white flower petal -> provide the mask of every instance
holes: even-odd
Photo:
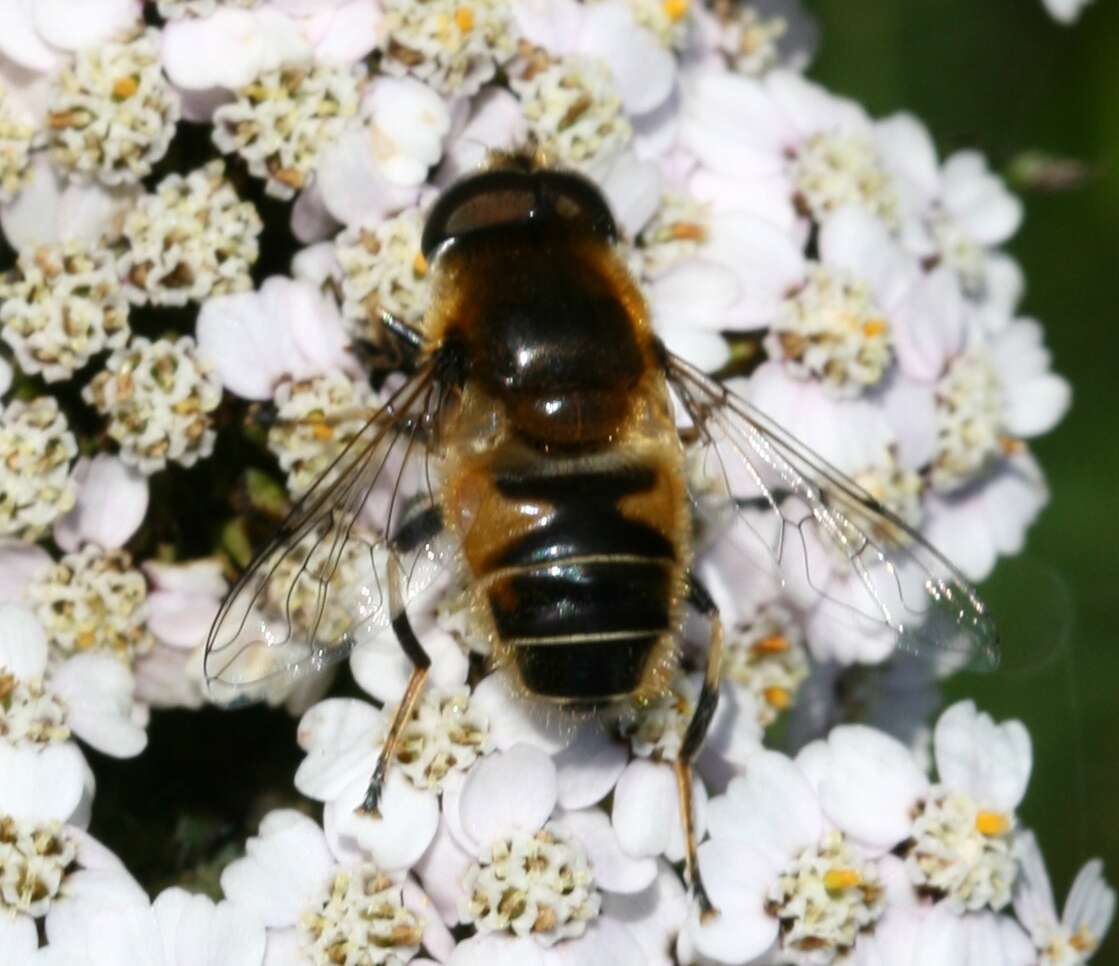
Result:
[[[935,145],[927,128],[920,120],[911,114],[900,112],[875,123],[875,139],[881,161],[894,175],[914,184],[926,199],[932,196],[938,191],[940,176]]]
[[[295,810],[278,810],[269,813],[261,822],[259,835],[246,842],[246,857],[233,861],[221,874],[221,886],[227,898],[255,914],[270,928],[294,925],[312,899],[324,885],[335,864],[323,832],[315,822]]]
[[[1032,831],[1025,830],[1015,835],[1015,847],[1019,863],[1019,873],[1014,886],[1013,904],[1015,915],[1022,924],[1035,938],[1035,942],[1042,941],[1048,932],[1058,926],[1059,921],[1051,885],[1040,848]]]
[[[179,87],[198,90],[219,87],[235,89],[245,86],[260,74],[286,63],[298,63],[309,58],[311,49],[291,19],[265,6],[253,11],[221,5],[210,17],[180,19],[169,22],[162,31],[162,61],[169,78]]]
[[[54,70],[61,61],[60,55],[42,40],[34,24],[35,0],[4,0],[0,5],[0,16],[5,27],[0,32],[0,52],[20,66],[36,72],[46,72]]]
[[[777,864],[805,848],[818,842],[825,829],[824,817],[811,784],[796,763],[777,752],[761,751],[747,759],[743,775],[731,782],[725,795],[713,799],[708,806],[708,825],[712,839],[724,844],[726,840],[745,842],[774,856]]]
[[[778,870],[764,854],[744,843],[720,840],[704,842],[698,850],[699,871],[709,897],[720,915],[703,924],[694,909],[689,917],[688,933],[698,952],[724,963],[745,963],[764,953],[777,937],[778,921],[765,912],[766,894]]]
[[[423,924],[422,941],[423,947],[440,961],[446,961],[453,952],[455,941],[451,933],[441,919],[433,902],[412,879],[406,878],[403,883],[402,893],[404,906],[415,914]]]
[[[574,741],[554,757],[557,774],[559,806],[569,811],[588,807],[601,801],[614,786],[625,767],[628,757],[624,746],[607,735],[601,727],[591,724],[579,728]]]
[[[315,62],[333,65],[345,65],[355,63],[365,57],[381,42],[383,13],[377,0],[352,0],[337,5],[325,15],[326,29],[314,38]]]
[[[169,962],[201,966],[259,966],[263,959],[265,948],[265,932],[261,923],[241,909],[228,902],[215,903],[206,896],[189,893],[179,887],[163,890],[151,905],[166,949],[174,958]]]
[[[327,212],[337,221],[346,225],[377,222],[415,203],[419,195],[418,183],[394,183],[376,164],[374,138],[364,128],[353,126],[342,133],[336,142],[322,151],[319,158],[316,184]]]
[[[641,892],[632,894],[607,893],[603,898],[603,913],[625,925],[643,949],[648,966],[673,966],[674,961],[670,955],[674,939],[683,926],[688,916],[689,904],[684,888],[676,871],[662,860],[656,879],[649,887]]]
[[[578,46],[581,53],[601,59],[609,64],[627,113],[635,116],[653,110],[665,100],[672,89],[676,74],[675,62],[670,52],[663,48],[652,33],[636,23],[629,8],[616,0],[585,6],[581,25]]]
[[[659,167],[656,163],[641,160],[631,151],[625,151],[615,160],[607,174],[601,179],[600,186],[606,197],[619,228],[628,237],[635,237],[654,214],[660,202],[663,190],[663,178]]]
[[[541,946],[532,938],[520,938],[501,933],[495,933],[476,936],[459,943],[448,961],[448,966],[547,966],[548,962]]]
[[[874,852],[885,853],[907,837],[911,829],[913,808],[928,789],[928,780],[907,748],[889,735],[863,725],[846,725],[833,728],[826,741],[814,742],[798,755],[796,761],[815,784],[821,808],[826,816],[844,832]],[[813,756],[807,754],[814,746],[826,753]],[[806,764],[811,756],[813,766]]]
[[[1032,744],[1028,733],[1022,722],[1011,720],[997,725],[989,715],[978,711],[972,700],[955,703],[943,713],[936,724],[934,735],[935,757],[941,783],[951,789],[967,793],[982,807],[1012,813],[1024,796],[1032,766]]]
[[[79,486],[76,506],[58,521],[54,529],[55,540],[65,550],[74,552],[84,543],[94,543],[106,550],[122,547],[139,528],[147,511],[149,496],[147,476],[113,456],[101,452],[91,460],[83,457],[75,467],[72,475]]]
[[[912,258],[897,245],[885,224],[864,208],[846,205],[828,217],[819,233],[820,260],[826,264],[838,266],[870,285],[879,308],[888,314],[892,311],[919,277],[919,271]]]
[[[38,946],[38,936],[34,920],[28,915],[6,915],[0,918],[0,966],[25,966],[33,961],[34,953]]]
[[[134,199],[137,190],[132,188],[109,190],[96,181],[69,181],[56,172],[44,151],[33,160],[31,181],[10,204],[0,207],[0,226],[10,244],[18,250],[68,240],[98,241],[102,236],[113,231],[114,220]]]
[[[34,23],[39,35],[48,43],[63,50],[77,50],[92,47],[127,32],[142,16],[142,6],[138,0],[34,0]]]
[[[473,856],[460,847],[444,820],[440,825],[428,849],[415,865],[414,870],[422,882],[425,890],[447,925],[453,926],[459,923],[459,905],[462,898],[461,879],[466,870],[474,860]]]
[[[545,752],[526,744],[516,744],[508,750],[487,757],[478,762],[468,776],[462,790],[459,808],[463,829],[479,846],[483,854],[487,854],[491,842],[516,830],[533,833],[543,826],[556,805],[558,791],[555,765]]]
[[[390,769],[378,804],[379,816],[372,816],[356,811],[363,801],[370,776],[361,774],[335,799],[327,803],[324,812],[324,830],[335,854],[354,856],[357,851],[368,856],[382,869],[393,871],[410,868],[428,848],[439,826],[439,804],[436,794],[416,789],[401,771]]]
[[[309,753],[296,772],[295,787],[309,797],[326,802],[338,797],[350,785],[363,777],[368,781],[380,751],[374,741],[386,731],[383,714],[371,705],[354,699],[336,698],[318,702],[301,719],[298,731],[298,743]]]
[[[1103,861],[1097,858],[1086,863],[1077,874],[1069,893],[1062,916],[1062,923],[1071,931],[1085,930],[1092,937],[1101,940],[1106,936],[1114,917],[1116,905],[1116,894],[1103,877]]]
[[[655,329],[669,351],[683,358],[695,366],[707,372],[716,371],[730,359],[730,352],[726,340],[718,333],[701,331],[691,326],[666,323],[658,323]]]
[[[585,809],[577,811],[562,813],[551,823],[572,833],[587,852],[592,865],[596,884],[607,892],[622,893],[634,893],[642,891],[654,881],[657,873],[657,862],[652,858],[634,858],[623,851],[609,819],[604,812],[596,809]]]
[[[616,785],[611,816],[614,829],[622,848],[631,855],[641,857],[664,855],[671,861],[679,861],[684,855],[683,827],[675,775],[671,766],[644,759],[635,759],[626,768]],[[693,810],[697,840],[702,837],[706,824],[707,795],[704,785],[697,775],[694,782]]]
[[[115,757],[125,758],[137,755],[146,747],[147,737],[144,728],[137,724],[133,699],[134,681],[132,673],[115,658],[106,654],[78,654],[61,664],[50,677],[49,688],[63,699],[69,709],[71,726],[78,737],[97,750]]]
[[[5,778],[0,784],[0,813],[14,818],[40,822],[55,820],[65,822],[73,816],[83,797],[86,766],[81,753],[73,742],[66,742],[42,747],[16,747],[0,742],[0,774]]]
[[[2,604],[0,608],[0,667],[18,679],[30,679],[42,675],[46,667],[48,652],[48,643],[46,633],[41,624],[29,608],[15,604]]]

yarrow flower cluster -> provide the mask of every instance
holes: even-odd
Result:
[[[795,0],[321,0],[93,0],[86,4],[9,4],[0,60],[0,225],[12,254],[0,271],[0,943],[11,961],[399,966],[410,963],[791,964],[817,966],[911,962],[914,948],[938,964],[1070,966],[1092,960],[1111,925],[1116,899],[1098,859],[1085,864],[1059,914],[1039,845],[1024,819],[1034,746],[1021,722],[997,722],[966,700],[940,710],[940,684],[960,663],[933,645],[903,655],[889,626],[835,619],[858,593],[849,556],[815,539],[794,487],[741,499],[732,518],[697,513],[694,570],[716,605],[723,631],[718,706],[695,764],[691,808],[708,910],[687,874],[677,764],[700,701],[709,621],[687,619],[662,687],[603,719],[542,711],[516,691],[451,549],[425,531],[441,482],[439,460],[406,460],[438,437],[426,397],[409,398],[406,383],[439,270],[420,251],[425,216],[440,191],[496,153],[528,151],[597,182],[617,217],[617,251],[647,299],[651,325],[669,349],[717,377],[853,479],[885,510],[867,536],[918,552],[924,536],[976,582],[1017,551],[1049,495],[1029,443],[1061,422],[1071,390],[1052,369],[1042,324],[1021,314],[1022,272],[1006,250],[1023,208],[978,151],[939,156],[925,125],[908,113],[880,119],[807,78],[817,27]],[[85,748],[123,759],[143,752],[151,709],[200,709],[240,676],[268,678],[254,695],[296,717],[301,763],[236,849],[216,848],[178,886],[151,896],[86,828],[102,806]],[[294,549],[250,574],[239,624],[282,656],[278,671],[253,650],[202,666],[206,637],[228,589],[294,507],[284,533]],[[755,580],[736,549],[780,518],[802,570]],[[680,418],[697,509],[740,481]],[[364,473],[320,527],[307,518],[356,452]],[[399,601],[431,664],[419,677],[395,640]],[[409,433],[379,435],[378,408],[407,410]],[[289,669],[326,668],[348,656],[350,676],[292,678]],[[390,560],[383,531],[404,526],[412,541]],[[1054,16],[1071,20],[1081,4],[1052,2]],[[384,752],[384,783],[369,787]]]

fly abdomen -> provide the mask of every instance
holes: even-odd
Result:
[[[495,632],[525,688],[538,696],[569,702],[598,702],[634,693],[642,687],[659,647],[672,634],[680,571],[679,553],[650,509],[659,502],[658,489],[665,485],[664,469],[656,465],[632,465],[615,458],[593,469],[575,462],[560,472],[545,462],[522,472],[496,474],[494,482],[507,518],[532,520],[530,525],[493,546],[477,576],[487,598]]]

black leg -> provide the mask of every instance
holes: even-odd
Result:
[[[717,706],[721,673],[723,630],[717,607],[706,589],[694,574],[689,574],[689,602],[709,621],[710,633],[704,679],[694,712],[686,731],[675,767],[685,841],[685,874],[688,886],[700,909],[701,919],[708,920],[717,915],[707,896],[700,879],[696,855],[697,849],[693,808],[693,762],[702,746]]]
[[[392,628],[402,649],[413,665],[413,670],[404,694],[391,723],[385,742],[377,761],[364,798],[358,812],[379,818],[379,804],[390,763],[394,756],[401,736],[411,717],[424,685],[431,661],[412,628],[405,609],[401,592],[400,567],[394,550],[389,559],[388,568],[389,600]]]

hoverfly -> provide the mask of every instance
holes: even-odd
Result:
[[[413,667],[362,805],[374,815],[395,747],[415,707],[431,662],[409,619],[408,604],[445,569],[457,567],[489,640],[492,664],[510,674],[524,696],[566,707],[599,710],[659,696],[677,662],[684,613],[693,607],[710,626],[703,684],[675,766],[685,833],[687,881],[702,904],[696,869],[691,768],[716,708],[723,631],[716,606],[694,571],[698,520],[722,512],[717,526],[741,549],[742,580],[767,580],[825,598],[859,632],[891,634],[900,645],[993,658],[998,637],[984,606],[956,569],[899,518],[743,399],[666,349],[651,329],[645,302],[615,249],[615,222],[601,192],[584,177],[519,156],[503,156],[447,189],[430,210],[421,242],[433,279],[433,299],[420,331],[387,317],[385,325],[415,358],[412,372],[304,497],[226,599],[207,639],[204,673],[219,704],[255,698],[273,680],[287,681],[334,663],[389,627]],[[374,527],[368,505],[373,490],[391,494]],[[361,578],[337,581],[343,561],[357,555]],[[408,476],[423,480],[412,500],[403,495]]]

